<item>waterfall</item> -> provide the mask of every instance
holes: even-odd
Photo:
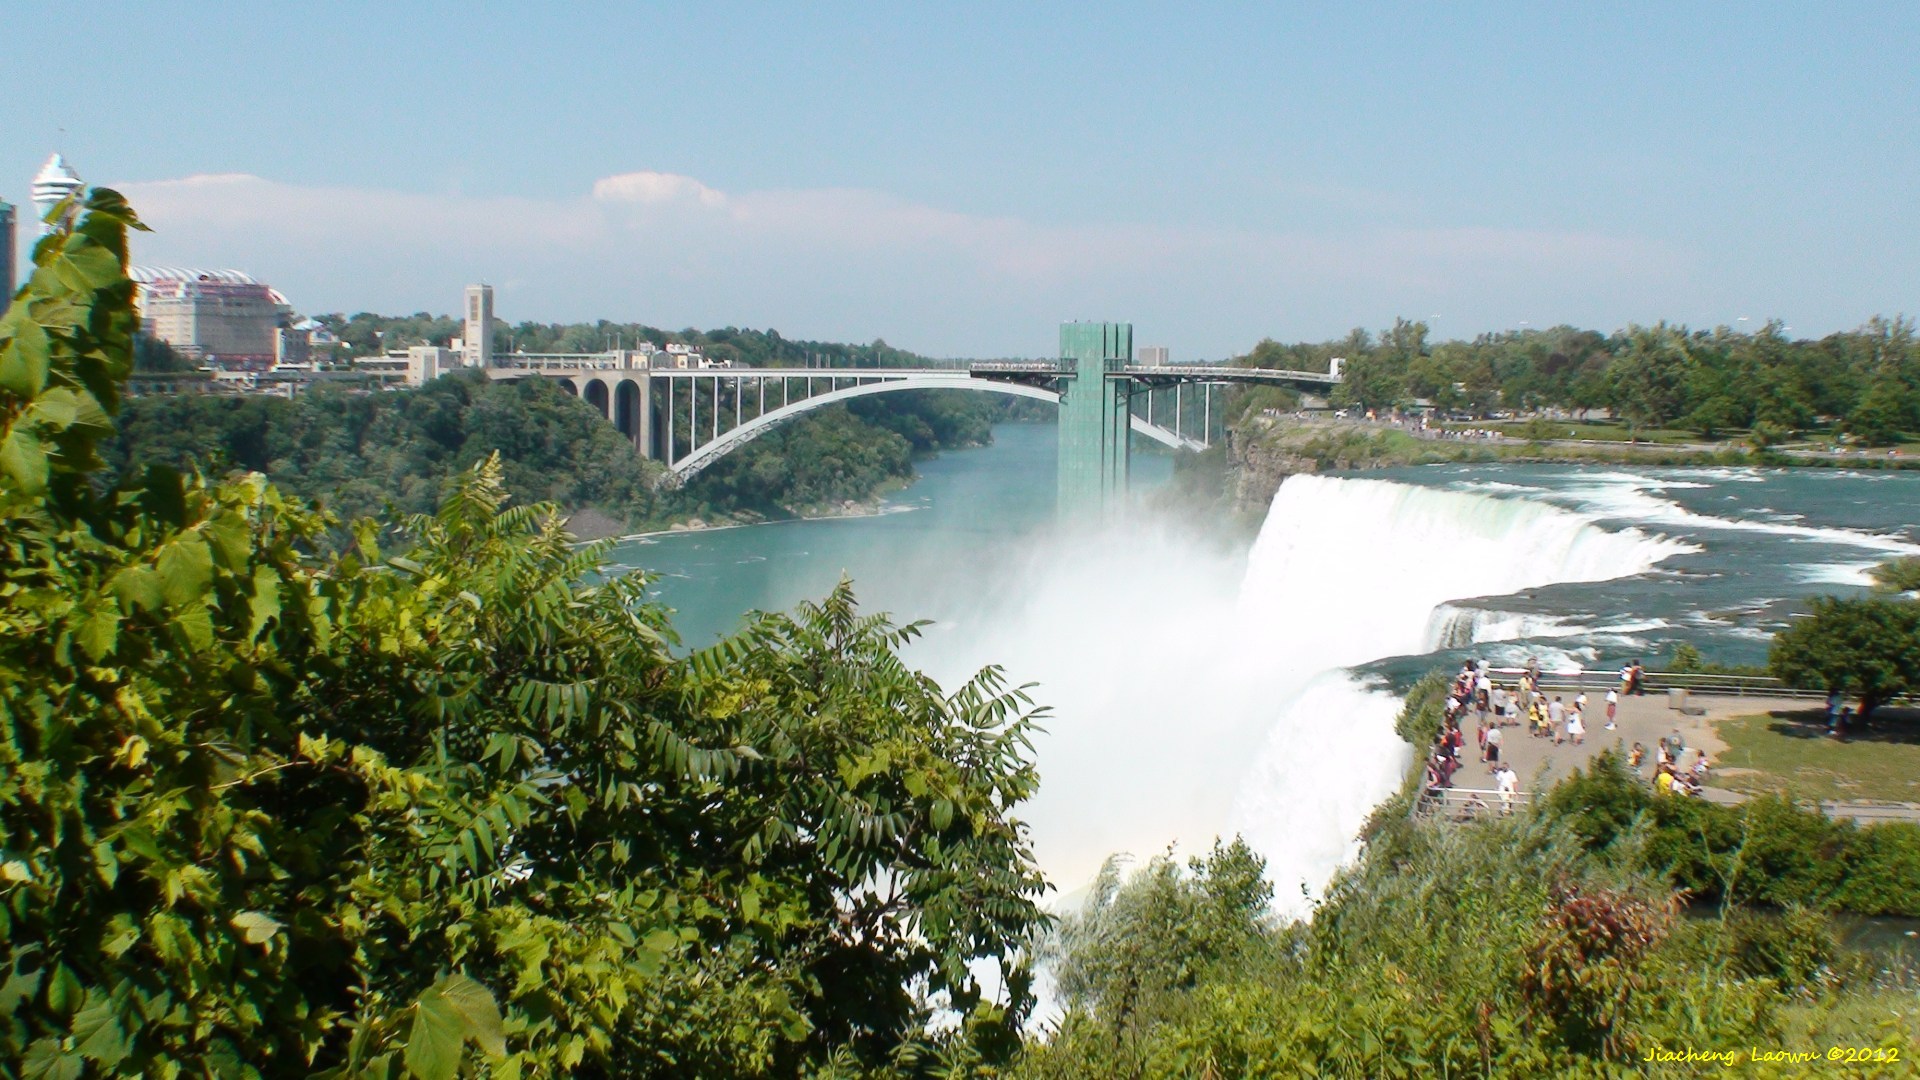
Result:
[[[1282,656],[1298,688],[1274,710],[1264,744],[1240,781],[1229,822],[1267,857],[1278,908],[1295,913],[1355,851],[1354,836],[1373,806],[1399,786],[1412,752],[1392,733],[1398,700],[1361,684],[1341,669],[1370,660],[1540,631],[1569,632],[1553,617],[1482,611],[1465,614],[1451,600],[1507,594],[1551,583],[1603,580],[1640,573],[1692,546],[1632,529],[1608,530],[1589,516],[1522,499],[1430,489],[1374,480],[1294,476],[1280,486],[1252,551],[1237,605],[1237,629],[1270,655]]]
[[[1450,601],[1500,595],[1553,582],[1599,580],[1638,573],[1688,546],[1633,530],[1607,530],[1587,515],[1525,500],[1359,479],[1294,476],[1284,482],[1244,563],[1170,529],[1139,521],[1095,533],[1059,536],[1031,546],[1025,565],[966,613],[963,632],[931,634],[919,660],[947,685],[985,663],[1001,663],[1015,682],[1039,682],[1034,697],[1054,708],[1036,745],[1043,786],[1028,809],[1041,866],[1069,895],[1092,878],[1106,856],[1122,851],[1143,859],[1176,844],[1187,854],[1203,850],[1216,836],[1239,831],[1267,857],[1280,909],[1295,912],[1353,852],[1353,837],[1372,807],[1396,788],[1410,759],[1391,724],[1400,703],[1391,695],[1359,684],[1345,669],[1377,659],[1429,651],[1435,611]]]

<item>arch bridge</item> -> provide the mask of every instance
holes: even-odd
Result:
[[[1071,323],[1062,325],[1060,361],[976,363],[961,366],[878,369],[788,368],[665,368],[649,366],[649,355],[631,352],[581,355],[496,354],[492,378],[550,377],[594,407],[647,457],[665,463],[671,484],[682,484],[722,457],[786,421],[832,404],[875,394],[928,389],[970,390],[1053,402],[1061,406],[1060,491],[1063,511],[1106,507],[1126,486],[1130,432],[1175,448],[1206,449],[1215,426],[1214,391],[1225,383],[1285,385],[1323,394],[1340,380],[1338,374],[1229,367],[1131,365],[1131,328],[1129,324]]]

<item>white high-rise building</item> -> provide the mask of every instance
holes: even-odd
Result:
[[[46,223],[46,217],[60,202],[84,186],[80,178],[64,159],[61,153],[53,153],[31,183],[31,197],[39,212],[39,216],[42,221],[41,234],[45,235],[53,230],[53,226]]]
[[[491,368],[493,355],[492,323],[493,319],[493,290],[488,284],[468,285],[465,291],[465,316],[462,342],[463,366]]]

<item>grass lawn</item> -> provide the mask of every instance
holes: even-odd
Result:
[[[1564,421],[1546,421],[1545,430],[1551,439],[1573,439],[1627,443],[1631,432],[1625,424],[1617,421]],[[1689,443],[1719,441],[1744,433],[1730,433],[1717,440],[1706,440],[1694,432],[1672,429],[1642,429],[1637,433],[1640,443]],[[1502,431],[1510,437],[1525,438],[1530,421],[1486,421],[1471,423],[1448,423],[1446,427],[1457,429],[1490,429]]]
[[[1710,785],[1750,793],[1781,791],[1799,799],[1920,802],[1920,711],[1883,709],[1877,711],[1872,730],[1857,731],[1843,742],[1826,737],[1823,710],[1817,709],[1736,717],[1715,722],[1716,732],[1726,745],[1709,776]]]

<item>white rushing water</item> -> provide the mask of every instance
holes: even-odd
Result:
[[[1399,701],[1359,683],[1339,669],[1379,658],[1426,652],[1445,643],[1434,639],[1436,617],[1454,599],[1501,595],[1556,582],[1597,581],[1644,572],[1668,556],[1691,550],[1690,545],[1630,529],[1610,532],[1585,515],[1522,499],[1437,490],[1372,480],[1296,476],[1283,483],[1252,551],[1237,611],[1239,624],[1306,677],[1305,685],[1275,716],[1262,749],[1239,783],[1229,824],[1266,856],[1280,910],[1296,912],[1355,851],[1354,836],[1372,807],[1399,786],[1411,751],[1391,730]],[[1509,638],[1523,629],[1493,618],[1477,626],[1468,642]]]
[[[1359,683],[1343,669],[1384,657],[1429,651],[1435,610],[1452,600],[1498,595],[1555,582],[1600,580],[1639,573],[1687,545],[1630,529],[1609,531],[1584,514],[1531,501],[1370,480],[1297,476],[1283,483],[1244,565],[1169,532],[1142,525],[1038,545],[1004,594],[981,599],[981,611],[952,632],[931,634],[918,659],[945,682],[987,662],[1001,662],[1015,680],[1041,682],[1036,696],[1055,710],[1036,746],[1044,784],[1029,809],[1040,863],[1069,897],[1115,852],[1144,858],[1178,843],[1181,853],[1202,852],[1216,836],[1240,832],[1267,857],[1280,911],[1296,914],[1354,851],[1354,835],[1372,808],[1399,784],[1410,754],[1392,731],[1398,700]]]

